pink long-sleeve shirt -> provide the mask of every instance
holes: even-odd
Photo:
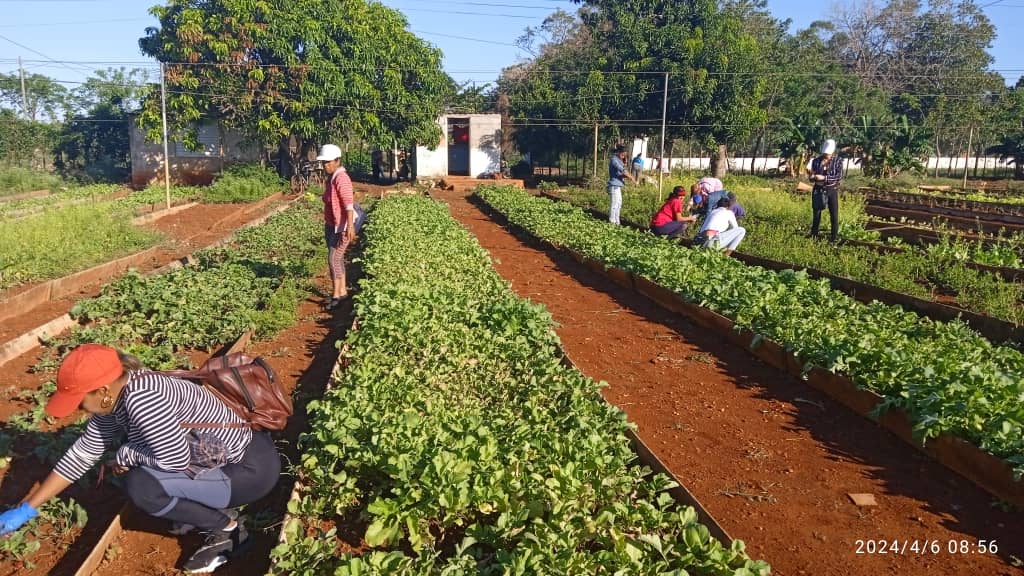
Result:
[[[323,197],[325,208],[325,220],[327,225],[334,226],[344,226],[348,223],[347,215],[343,212],[354,211],[354,192],[352,182],[344,168],[339,168],[327,180]]]

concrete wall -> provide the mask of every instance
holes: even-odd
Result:
[[[188,151],[177,142],[169,142],[170,164],[170,175],[172,182],[191,185],[196,184],[207,184],[211,182],[215,174],[229,164],[259,161],[260,156],[259,148],[244,145],[240,134],[232,131],[222,132],[216,124],[207,124],[200,127],[200,142],[204,145],[200,151]],[[138,127],[133,125],[130,134],[130,144],[132,167],[132,187],[142,188],[154,183],[163,182],[163,146],[161,142],[151,143],[146,141],[143,133]]]
[[[419,145],[416,149],[416,177],[439,178],[448,176],[448,160],[447,137],[449,118],[469,118],[470,156],[470,176],[477,177],[500,170],[501,118],[499,114],[451,114],[439,118],[437,122],[442,132],[442,138],[435,151]]]
[[[500,170],[501,116],[496,114],[470,116],[470,177],[481,178],[491,173],[495,173]]]
[[[985,171],[990,172],[997,169],[1001,170],[1012,171],[1013,165],[999,160],[997,157],[971,157],[967,158],[945,157],[936,158],[932,157],[923,163],[929,173],[937,166],[942,176],[951,168],[962,173],[965,163],[972,174],[977,160],[978,172]],[[754,164],[754,172],[760,174],[779,168],[782,159],[775,157],[736,157],[728,159],[730,172],[745,173],[750,173],[752,159]],[[678,158],[670,158],[670,165],[672,169],[708,171],[710,167],[710,157],[700,157]],[[848,172],[860,172],[862,166],[847,158],[844,162],[844,169]],[[644,157],[644,170],[654,171],[657,164],[657,159],[652,157]],[[635,142],[633,150],[638,150]]]

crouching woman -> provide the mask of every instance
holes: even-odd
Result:
[[[128,498],[143,512],[173,522],[172,532],[180,534],[196,528],[206,533],[205,541],[183,566],[188,573],[208,573],[225,563],[247,541],[248,534],[232,509],[258,500],[269,493],[279,479],[280,461],[275,445],[266,432],[255,432],[204,386],[143,369],[138,360],[101,344],[85,344],[70,352],[57,371],[57,391],[46,404],[45,411],[56,419],[68,416],[80,407],[91,415],[82,435],[68,450],[39,487],[31,493],[17,507],[0,514],[0,535],[14,531],[36,516],[39,508],[89,471],[124,436],[112,460],[102,466],[123,478],[122,484]]]
[[[650,223],[650,229],[653,234],[670,238],[679,237],[687,228],[691,224],[697,220],[696,216],[686,215],[683,200],[686,194],[686,187],[677,185],[672,191],[664,204],[654,216]]]
[[[731,208],[732,203],[727,196],[717,201],[716,208],[709,213],[699,234],[695,239],[695,245],[723,250],[726,255],[730,255],[739,245],[745,236],[746,230],[739,226],[735,215]]]

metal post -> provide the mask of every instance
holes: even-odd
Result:
[[[659,178],[658,182],[659,204],[662,200],[664,165],[666,160],[664,156],[665,152],[666,123],[667,113],[667,100],[668,82],[669,74],[665,71],[664,78],[663,113],[661,132],[661,147],[659,167]]]
[[[969,167],[969,156],[971,149],[973,137],[973,125],[971,125],[969,133],[969,138],[966,150],[965,159],[965,164],[964,168],[962,188],[965,189],[967,188],[967,182]]]
[[[593,165],[593,176],[596,181],[598,177],[598,123],[595,123],[594,130],[594,142]]]
[[[24,74],[24,70],[22,64],[22,60],[19,55],[18,62],[21,89],[23,112],[27,120],[29,118],[27,102],[25,79]]]
[[[169,155],[168,132],[166,105],[165,72],[165,65],[162,61],[160,66],[161,74],[161,101],[164,160],[165,190],[166,207],[171,208],[169,165]]]

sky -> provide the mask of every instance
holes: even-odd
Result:
[[[24,59],[26,72],[45,74],[74,88],[95,69],[123,65],[130,67],[156,66],[139,53],[137,41],[147,27],[157,23],[147,12],[155,0],[0,0],[0,72],[16,72],[18,56]],[[406,14],[412,31],[444,51],[444,68],[457,82],[482,84],[494,82],[503,67],[513,64],[528,56],[513,44],[527,26],[539,26],[546,15],[559,8],[572,12],[577,6],[568,0],[383,0],[385,4]],[[996,60],[992,66],[1013,84],[1024,72],[1024,0],[978,0],[997,29],[997,37],[990,51]],[[803,28],[813,21],[827,18],[834,4],[841,5],[855,0],[768,0],[768,7],[776,17],[793,20],[791,30]]]

